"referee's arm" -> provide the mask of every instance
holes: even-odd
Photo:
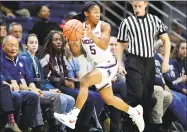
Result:
[[[171,45],[169,37],[167,33],[166,34],[166,29],[164,25],[161,20],[157,17],[157,22],[159,26],[158,29],[158,33],[159,37],[162,41],[164,46],[164,54],[162,66],[162,73],[166,73],[169,69],[169,60]]]
[[[121,23],[120,25],[117,40],[118,38],[118,44],[119,48],[117,49],[116,56],[119,62],[119,68],[118,72],[122,74],[127,74],[127,73],[123,65],[122,59],[123,57],[123,53],[124,49],[127,50],[128,50],[128,45],[127,34],[127,30],[128,32],[127,27],[125,22],[125,18]]]

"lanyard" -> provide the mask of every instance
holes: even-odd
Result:
[[[75,77],[76,77],[76,69],[74,59],[72,57],[73,67],[67,58],[67,61],[68,63],[72,69]]]

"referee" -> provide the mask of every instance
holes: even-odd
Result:
[[[128,17],[121,22],[119,30],[117,39],[121,48],[120,52],[118,52],[118,58],[120,62],[119,71],[123,74],[128,74],[126,75],[128,98],[127,96],[127,101],[130,105],[135,106],[138,104],[142,104],[144,108],[144,117],[148,124],[149,122],[148,113],[151,107],[155,103],[152,103],[152,97],[154,81],[155,72],[154,55],[154,46],[155,38],[158,37],[163,41],[165,51],[163,61],[162,68],[162,72],[165,73],[169,68],[168,61],[169,63],[170,47],[170,41],[164,25],[160,19],[156,16],[148,13],[147,14],[145,10],[149,2],[143,1],[138,1],[132,0],[132,4],[134,15]],[[122,58],[124,47],[127,47],[128,52],[125,64],[126,66],[126,71],[122,65]]]

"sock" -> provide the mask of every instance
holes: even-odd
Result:
[[[77,117],[80,112],[80,109],[79,109],[75,107],[74,106],[73,113],[76,117]]]
[[[10,113],[9,115],[8,113],[8,124],[14,124],[15,122],[14,118],[14,114]]]
[[[127,112],[129,115],[133,115],[135,112],[134,108],[130,106],[129,107],[128,112]]]

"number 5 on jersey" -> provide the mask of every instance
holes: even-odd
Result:
[[[95,45],[90,45],[90,48],[91,54],[95,55],[96,53]]]

